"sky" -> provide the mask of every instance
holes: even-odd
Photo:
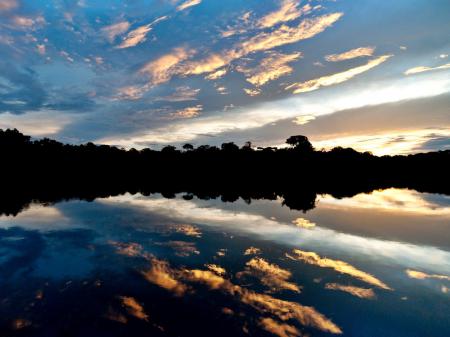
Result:
[[[185,143],[218,145],[231,140],[240,145],[249,140],[256,146],[282,146],[289,135],[300,134],[307,135],[317,149],[347,146],[381,155],[450,149],[450,2],[446,0],[351,1],[347,0],[133,0],[126,1],[111,0],[0,0],[0,128],[15,128],[34,137],[48,137],[75,144],[89,141],[129,148],[160,148],[168,144],[180,145]]]

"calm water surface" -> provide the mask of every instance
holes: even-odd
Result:
[[[342,199],[324,195],[319,197],[316,208],[306,213],[290,210],[280,200],[224,203],[219,200],[184,200],[181,195],[169,200],[159,196],[126,195],[101,199],[92,202],[72,201],[49,205],[34,204],[16,216],[0,216],[0,336],[305,336],[450,336],[450,197],[419,193],[414,191],[389,189]]]

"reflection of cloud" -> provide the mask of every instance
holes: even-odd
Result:
[[[256,255],[261,254],[261,250],[258,248],[254,247],[250,247],[248,248],[244,251],[244,255]]]
[[[426,199],[423,194],[412,190],[392,188],[380,191],[374,191],[369,194],[362,193],[350,198],[340,199],[336,199],[328,195],[320,196],[320,203],[328,208],[336,208],[340,209],[344,208],[355,209],[372,209],[378,212],[385,211],[400,213],[407,213],[433,216],[434,215],[445,216],[450,217],[450,206],[440,205]]]
[[[177,7],[177,11],[181,11],[194,6],[200,4],[202,0],[187,0]]]
[[[263,314],[271,314],[281,321],[295,320],[305,326],[310,326],[318,329],[322,331],[338,334],[342,333],[341,329],[330,320],[320,313],[316,311],[313,307],[304,306],[297,303],[278,299],[266,294],[260,294],[233,284],[229,281],[209,271],[195,270],[186,270],[184,276],[188,281],[197,282],[204,284],[213,290],[221,290],[237,298],[240,302],[248,305],[259,311]]]
[[[365,299],[373,299],[375,298],[375,294],[373,290],[371,289],[362,288],[353,286],[343,285],[335,283],[328,283],[325,285],[325,289],[332,290],[337,290],[341,291],[346,292],[357,297]]]
[[[245,271],[237,273],[237,277],[241,277],[247,275],[255,277],[259,279],[263,285],[269,287],[271,292],[286,290],[290,290],[299,293],[300,291],[300,287],[293,283],[287,281],[291,276],[291,272],[287,270],[280,268],[278,265],[269,263],[265,260],[261,258],[254,258],[246,263]]]
[[[198,251],[194,242],[178,241],[167,241],[169,242],[160,243],[161,245],[170,247],[171,248],[175,251],[175,255],[182,257],[187,257],[193,254],[197,255],[201,253]]]
[[[372,56],[375,49],[374,47],[359,47],[361,48],[357,48],[338,54],[333,54],[325,56],[325,60],[329,62],[336,62],[367,56]]]
[[[271,333],[280,337],[288,337],[301,336],[301,335],[298,329],[291,325],[285,323],[281,323],[271,318],[263,318],[262,320],[261,318],[259,325],[265,330]]]
[[[404,74],[406,75],[410,75],[425,72],[434,71],[439,70],[450,69],[450,63],[448,63],[443,65],[435,67],[430,67],[422,66],[411,68],[405,71]]]
[[[245,88],[243,89],[246,94],[253,97],[254,96],[260,95],[261,91],[260,89],[251,89]]]
[[[406,270],[406,274],[411,278],[424,280],[422,279],[433,279],[446,280],[450,281],[450,276],[444,275],[433,274],[429,274],[419,271],[408,269]]]
[[[308,229],[314,228],[317,225],[314,223],[309,221],[309,220],[300,217],[292,221],[297,227]]]
[[[151,261],[152,265],[150,269],[147,271],[142,272],[142,273],[146,280],[179,296],[183,295],[187,289],[186,285],[185,285],[176,279],[175,276],[176,271],[171,268],[167,262],[153,258]]]
[[[130,315],[138,319],[148,321],[148,316],[144,311],[143,307],[132,297],[129,297],[123,296],[121,297],[120,297],[122,304],[126,309],[129,315]]]
[[[213,264],[206,264],[205,266],[211,271],[220,276],[222,276],[226,274],[226,270],[223,268],[217,265]]]
[[[220,249],[216,252],[216,254],[217,256],[222,257],[226,255],[227,249],[222,248]]]
[[[113,241],[110,241],[110,244],[114,247],[115,247],[118,254],[127,256],[132,257],[142,256],[143,251],[143,247],[140,244],[132,242],[130,243],[125,243]]]
[[[261,86],[265,84],[270,81],[278,79],[279,77],[287,75],[291,73],[293,69],[287,64],[297,60],[301,57],[301,53],[285,54],[274,52],[267,57],[259,61],[258,67],[251,69],[246,69],[242,67],[237,69],[243,72],[248,76],[246,80],[252,84],[256,86]]]
[[[342,83],[351,79],[356,76],[365,72],[381,64],[391,57],[393,55],[384,55],[379,57],[368,62],[367,64],[346,70],[346,71],[322,77],[304,82],[300,82],[289,85],[284,89],[288,90],[293,89],[295,94],[313,91],[319,89],[320,87],[324,87]]]
[[[199,228],[196,226],[188,224],[179,224],[175,225],[171,225],[170,227],[174,229],[176,233],[181,233],[187,236],[195,237],[199,238],[203,235],[202,234]]]
[[[286,253],[286,256],[294,260],[302,261],[309,264],[325,268],[331,268],[337,271],[337,272],[349,275],[369,284],[371,284],[380,288],[388,290],[393,290],[380,280],[372,275],[358,269],[347,263],[343,261],[330,259],[331,258],[322,258],[314,252],[310,252],[304,251],[298,249],[294,249],[293,252],[295,255],[293,256]]]

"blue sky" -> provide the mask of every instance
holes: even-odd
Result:
[[[278,146],[291,134],[306,134],[317,148],[327,148],[338,145],[350,146],[379,154],[416,152],[450,148],[450,3],[445,0],[354,1],[246,0],[148,0],[116,1],[84,0],[77,1],[51,0],[34,1],[0,0],[0,128],[13,127],[37,137],[51,137],[66,142],[79,143],[89,141],[127,147],[160,147],[168,143],[219,144],[227,140],[241,144],[250,139],[256,146]]]

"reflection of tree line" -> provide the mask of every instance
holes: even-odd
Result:
[[[32,201],[46,202],[50,203],[73,198],[92,200],[99,197],[112,196],[128,192],[145,194],[160,193],[169,198],[180,192],[186,192],[184,198],[220,198],[224,201],[263,199],[273,200],[280,197],[289,208],[307,211],[314,208],[317,194],[327,193],[337,197],[352,196],[358,193],[391,187],[410,188],[425,192],[450,194],[450,182],[448,178],[450,150],[405,156],[389,156],[377,157],[367,152],[361,153],[352,149],[337,147],[329,151],[316,151],[305,136],[291,136],[287,141],[289,147],[279,149],[270,147],[253,149],[249,141],[241,149],[233,143],[225,143],[220,147],[203,145],[196,148],[186,143],[181,151],[170,145],[157,152],[148,148],[139,151],[135,149],[125,150],[110,146],[89,143],[81,145],[68,145],[49,139],[33,140],[15,130],[0,131],[0,154],[2,158],[2,188],[0,192],[0,214],[15,214]]]

